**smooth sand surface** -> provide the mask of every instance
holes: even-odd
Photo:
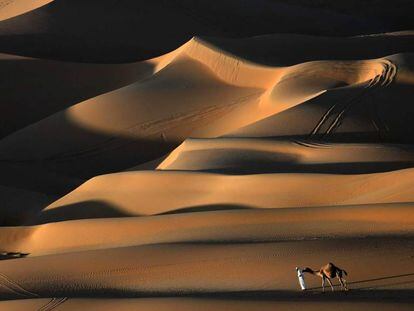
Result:
[[[296,297],[296,301],[278,301],[267,298],[261,300],[245,298],[241,299],[237,297],[223,298],[218,299],[210,298],[151,298],[129,299],[80,299],[68,298],[30,299],[0,302],[0,307],[13,311],[40,310],[93,310],[100,311],[123,310],[127,311],[132,310],[195,310],[216,310],[220,309],[233,310],[266,310],[299,311],[304,309],[313,311],[334,309],[343,311],[366,310],[377,310],[392,311],[396,310],[407,311],[413,310],[411,302],[402,302],[397,299],[385,300],[374,302],[365,302],[366,296],[363,296],[362,301],[358,303],[352,302],[348,302],[342,297],[312,296],[311,294],[309,299],[304,298],[304,296]],[[314,303],[309,303],[311,299],[319,301]]]
[[[387,144],[347,144],[325,143],[319,141],[303,140],[294,140],[290,141],[255,138],[238,138],[195,139],[188,139],[177,148],[162,162],[157,166],[157,170],[200,171],[223,172],[236,174],[280,172],[297,172],[340,173],[344,174],[359,173],[369,173],[396,169],[406,167],[411,167],[414,159],[414,149],[407,145]]]
[[[297,281],[294,274],[296,265],[318,268],[322,259],[333,261],[348,271],[348,280],[351,291],[372,290],[399,290],[412,292],[414,276],[411,269],[414,246],[412,238],[390,237],[377,238],[325,239],[314,241],[234,244],[230,243],[153,245],[78,252],[66,254],[7,260],[0,263],[0,268],[2,272],[0,294],[2,298],[15,298],[96,296],[107,297],[112,295],[131,297],[139,297],[155,295],[172,295],[264,291],[275,291],[274,295],[297,291]],[[314,291],[320,291],[320,278],[307,276],[308,287]],[[398,266],[394,264],[390,271],[390,262],[398,262]]]
[[[128,172],[99,176],[90,180],[71,193],[56,201],[43,210],[36,221],[44,222],[103,217],[156,215],[161,213],[174,212],[190,209],[194,210],[224,206],[254,208],[282,208],[365,204],[414,202],[414,196],[412,192],[414,169],[406,169],[382,173],[362,174],[350,174],[280,173],[248,175],[228,175],[197,172],[146,171]]]
[[[258,241],[310,240],[321,238],[367,237],[371,236],[398,235],[402,236],[411,234],[414,227],[413,203],[392,203],[390,204],[377,204],[348,206],[269,209],[249,209],[242,207],[221,205],[189,209],[167,214],[149,217],[135,217],[73,220],[32,226],[10,227],[0,227],[0,252],[24,253],[30,256],[123,246],[174,243],[207,243],[230,242],[244,243]]]
[[[153,73],[153,65],[148,62],[121,64],[99,64],[64,62],[15,56],[7,54],[0,54],[0,69],[8,74],[0,77],[0,81],[3,86],[1,100],[2,106],[0,111],[4,119],[0,127],[0,137],[4,137],[33,123],[41,120],[61,110],[69,107],[81,101],[119,88],[141,79]],[[22,109],[31,112],[23,114]]]
[[[0,3],[0,20],[5,20],[25,13],[34,10],[51,2],[55,0],[29,0],[31,1],[23,0],[2,0]]]
[[[0,1],[0,67],[2,74],[0,142],[0,310],[277,310],[411,310],[414,302],[414,122],[414,31],[367,34],[369,28],[380,29],[372,20],[266,0],[255,1],[255,5],[234,0],[212,5],[211,1],[151,1],[146,4],[125,0],[63,1]],[[341,291],[336,279],[334,293],[322,293],[320,277],[305,273],[308,291],[300,291],[295,267],[318,269],[331,261],[345,270],[350,291]]]
[[[285,67],[266,66],[248,61],[239,56],[233,55],[205,40],[194,38],[175,51],[147,62],[153,67],[154,74],[125,87],[79,103],[13,133],[0,141],[0,161],[42,162],[42,166],[62,174],[80,178],[88,178],[100,174],[123,170],[163,156],[188,137],[298,137],[302,139],[319,139],[344,142],[390,142],[411,143],[414,129],[410,118],[413,76],[411,54],[399,54],[371,60],[337,61],[313,61]],[[400,100],[392,110],[388,104],[398,94]],[[401,39],[401,34],[379,36],[385,43],[388,37]],[[277,38],[267,37],[269,43],[278,44]],[[361,42],[369,46],[371,36]],[[251,46],[255,41],[247,41]]]
[[[37,308],[55,308],[59,310],[77,310],[81,309],[94,310],[165,310],[215,310],[219,309],[234,310],[299,310],[328,310],[332,309],[348,311],[364,309],[365,310],[400,310],[404,311],[413,309],[411,303],[394,301],[364,302],[355,303],[351,302],[347,302],[339,299],[340,304],[336,301],[320,301],[317,303],[310,303],[303,297],[297,297],[298,301],[293,302],[285,301],[276,301],[269,299],[259,300],[230,298],[226,299],[190,298],[165,298],[117,299],[77,299],[69,298],[33,299],[19,300],[4,302],[0,302],[0,307],[6,308],[11,311],[37,310]]]

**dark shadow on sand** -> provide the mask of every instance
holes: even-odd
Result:
[[[75,292],[65,291],[48,291],[36,292],[41,297],[49,297],[52,295],[56,297],[89,298],[93,297],[100,298],[150,298],[181,297],[194,298],[247,301],[288,301],[323,302],[327,301],[336,302],[376,302],[380,301],[385,302],[414,302],[414,290],[352,290],[347,292],[341,291],[321,293],[323,292],[306,291],[304,292],[299,291],[279,290],[256,290],[234,291],[215,291],[179,290],[171,292],[149,292],[135,291],[120,289],[104,289],[92,291],[79,289]]]
[[[347,282],[349,288],[352,289],[352,292],[357,291],[370,290],[374,290],[379,287],[381,292],[382,288],[395,286],[414,284],[414,279],[409,280],[405,281],[401,281],[400,282],[401,278],[414,277],[414,272],[410,273],[388,276],[382,277],[355,281]],[[361,284],[371,283],[371,282],[375,283],[370,286],[352,288]],[[312,291],[317,291],[322,290],[322,287],[314,287],[307,290]],[[390,283],[377,283],[380,281],[388,281],[391,280],[398,280],[398,282]],[[333,284],[334,288],[338,288],[341,286],[338,284]],[[327,286],[327,292],[330,292],[330,288]]]
[[[58,207],[53,209],[42,211],[37,218],[35,218],[32,224],[43,224],[51,222],[55,222],[71,220],[89,219],[98,218],[116,218],[134,216],[140,216],[138,215],[131,215],[124,212],[115,206],[102,201],[94,201],[92,200]]]
[[[96,200],[86,201],[62,206],[52,209],[40,212],[38,217],[35,218],[31,224],[44,224],[50,222],[57,222],[71,220],[91,219],[98,218],[110,218],[133,217],[145,216],[146,215],[134,214],[130,214],[126,213],[121,209],[114,205],[108,204],[107,202]],[[155,214],[153,215],[156,216],[187,213],[204,212],[230,210],[235,210],[254,209],[254,207],[245,206],[243,205],[221,204],[211,204],[213,205],[192,206],[169,211],[163,213]]]
[[[353,174],[362,174],[386,172],[414,167],[414,161],[404,161],[400,162],[396,161],[392,162],[363,162],[341,163],[313,164],[297,164],[293,162],[288,162],[264,161],[260,162],[256,161],[243,161],[245,162],[234,163],[231,167],[230,165],[220,168],[195,170],[201,172],[235,175],[261,174],[278,173],[302,173],[325,174],[340,174],[344,175]],[[179,170],[170,170],[173,171],[181,171]]]
[[[92,0],[84,1],[60,0],[51,3],[31,12],[0,22],[0,51],[46,58],[88,62],[126,62],[152,58],[175,49],[193,36],[244,37],[272,33],[301,33],[319,35],[346,35],[381,32],[386,30],[378,21],[347,15],[332,11],[327,11],[275,2],[258,0],[253,3],[246,2],[241,5],[239,0],[226,0],[218,6],[204,0],[154,0],[145,2],[125,0]],[[239,17],[229,19],[228,16]]]
[[[254,209],[254,207],[252,207],[244,205],[222,204],[212,204],[210,205],[204,205],[188,207],[173,210],[157,214],[155,215],[166,215],[177,214],[201,212],[221,211],[228,210],[237,210]]]

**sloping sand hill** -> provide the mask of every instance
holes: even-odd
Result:
[[[29,1],[23,0],[2,0],[0,3],[0,20],[4,20],[29,12],[47,4],[54,0],[33,0]]]
[[[212,5],[210,0],[153,0],[145,3],[127,0],[91,0],[87,1],[57,0],[17,18],[7,20],[0,24],[0,51],[13,54],[44,58],[94,62],[122,62],[142,60],[161,55],[177,48],[194,36],[243,37],[273,33],[300,33],[318,35],[352,35],[366,33],[382,32],[386,30],[392,31],[393,27],[389,28],[371,19],[353,17],[349,15],[310,8],[294,6],[272,0],[258,0],[241,4],[239,0],[226,0],[219,5]],[[13,2],[25,2],[22,0]]]
[[[0,42],[2,76],[0,140],[0,310],[12,310],[330,310],[411,310],[414,303],[414,122],[414,31],[367,34],[369,30],[383,27],[361,15],[353,16],[307,7],[267,0],[247,2],[231,0],[218,4],[203,0],[151,1],[146,4],[125,0],[81,1],[58,0],[52,1],[4,1],[0,14]],[[350,291],[343,292],[335,279],[335,292],[322,293],[320,277],[305,273],[308,291],[300,292],[295,267],[318,269],[330,261],[345,270]]]
[[[152,74],[154,69],[151,63],[145,62],[126,64],[113,64],[109,65],[62,62],[22,57],[0,53],[0,67],[2,71],[8,73],[0,78],[2,88],[1,107],[0,111],[3,117],[0,127],[0,137],[4,137],[31,124],[39,121],[59,111],[69,107],[81,101],[119,88]],[[22,109],[31,112],[23,114]]]
[[[360,61],[314,61],[286,67],[265,66],[245,60],[239,56],[232,55],[204,40],[193,39],[174,52],[148,62],[154,67],[155,73],[128,86],[74,105],[12,134],[0,141],[0,160],[41,161],[45,167],[67,175],[84,178],[128,168],[154,159],[164,155],[188,137],[205,137],[230,136],[253,137],[295,136],[306,139],[312,138],[339,141],[394,142],[410,143],[413,130],[410,118],[413,74],[411,68],[412,54],[402,54],[376,59]],[[405,113],[394,113],[387,104],[398,93],[401,99],[397,110]],[[380,36],[382,45],[387,46],[388,38],[401,36],[396,34]],[[279,55],[275,54],[274,60],[288,55],[284,52]],[[278,43],[273,37],[268,37],[269,42]],[[367,37],[367,51],[372,37]],[[413,37],[404,35],[405,42]],[[350,39],[349,44],[357,44]]]
[[[401,290],[402,294],[407,290],[412,289],[413,275],[410,270],[414,245],[412,239],[399,237],[389,238],[383,237],[362,239],[324,239],[315,241],[235,244],[228,243],[210,244],[177,244],[140,246],[80,252],[18,259],[0,262],[0,268],[2,272],[0,292],[1,297],[17,299],[21,298],[86,296],[105,297],[113,295],[126,297],[133,295],[140,297],[157,295],[164,296],[199,294],[258,292],[273,292],[275,299],[279,294],[281,299],[300,297],[297,291],[297,281],[294,274],[296,265],[318,267],[322,259],[334,261],[349,271],[349,285],[357,292],[364,293],[372,298],[372,290]],[[310,275],[307,279],[310,291],[320,291],[320,280]],[[388,268],[390,262],[399,262],[391,272]]]
[[[269,174],[231,176],[227,175],[196,172],[153,172],[149,171],[120,173],[100,176],[93,178],[71,193],[58,200],[46,208],[40,216],[41,221],[56,221],[83,218],[96,218],[106,210],[120,216],[137,215],[152,215],[185,209],[198,207],[227,205],[256,208],[276,208],[363,204],[389,203],[396,202],[401,203],[414,201],[412,192],[414,169],[403,170],[382,173],[345,175],[335,174],[273,173]],[[391,182],[398,179],[398,183]],[[291,193],[297,194],[292,197]],[[326,196],[328,190],[330,195]]]
[[[246,243],[256,241],[293,241],[340,237],[374,237],[388,235],[404,236],[410,234],[414,228],[413,203],[379,203],[375,204],[315,207],[301,208],[277,208],[259,209],[228,205],[204,206],[172,211],[151,217],[136,217],[88,219],[54,222],[34,226],[0,227],[0,252],[7,252],[28,254],[35,256],[58,253],[63,253],[91,249],[100,249],[123,246],[174,243],[213,243],[217,242]],[[98,216],[105,216],[104,210]],[[85,210],[90,207],[85,205]]]
[[[56,196],[34,191],[10,187],[0,186],[0,196],[2,203],[0,210],[1,215],[0,222],[0,226],[14,225],[18,225],[25,221],[29,221],[34,217],[36,217],[37,213],[43,209],[48,204],[56,200]]]
[[[195,139],[188,139],[177,148],[162,162],[158,165],[157,170],[191,171],[222,172],[233,174],[283,172],[287,173],[300,172],[353,174],[358,173],[369,173],[392,170],[400,168],[411,167],[414,159],[414,149],[407,145],[389,144],[325,143],[315,140],[283,140],[256,138],[235,138]]]

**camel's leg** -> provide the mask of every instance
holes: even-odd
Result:
[[[325,276],[322,276],[322,287],[324,293],[325,291]]]
[[[339,276],[338,275],[338,279],[340,283],[341,287],[341,289],[346,290],[346,287],[344,283],[342,278]]]
[[[344,286],[344,288],[347,292],[348,290],[347,283],[345,279],[342,279]]]
[[[331,278],[327,278],[329,284],[332,290],[333,292],[334,290],[334,288],[330,279]]]

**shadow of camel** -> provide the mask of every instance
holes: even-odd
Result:
[[[361,284],[365,283],[381,281],[388,280],[392,280],[414,276],[414,273],[406,273],[408,274],[403,274],[397,275],[378,278],[363,280],[359,281],[349,282],[348,284],[352,285],[355,284]],[[412,280],[402,281],[393,283],[385,284],[381,284],[363,287],[358,289],[362,290],[363,289],[368,289],[382,287],[388,287],[402,285],[414,284],[414,279]]]
[[[369,279],[353,281],[351,282],[347,282],[348,286],[352,286],[355,285],[368,283],[382,281],[399,279],[409,277],[414,277],[414,273],[407,273],[405,274],[395,275]],[[358,290],[364,290],[378,288],[395,286],[402,285],[412,284],[414,283],[414,279],[410,280],[393,283],[381,284],[374,284],[371,286],[359,287],[355,288],[351,288],[349,289]],[[323,288],[321,287],[314,287],[312,288],[307,289],[309,290],[319,290]],[[333,284],[334,287],[340,287],[340,285],[338,284]]]

